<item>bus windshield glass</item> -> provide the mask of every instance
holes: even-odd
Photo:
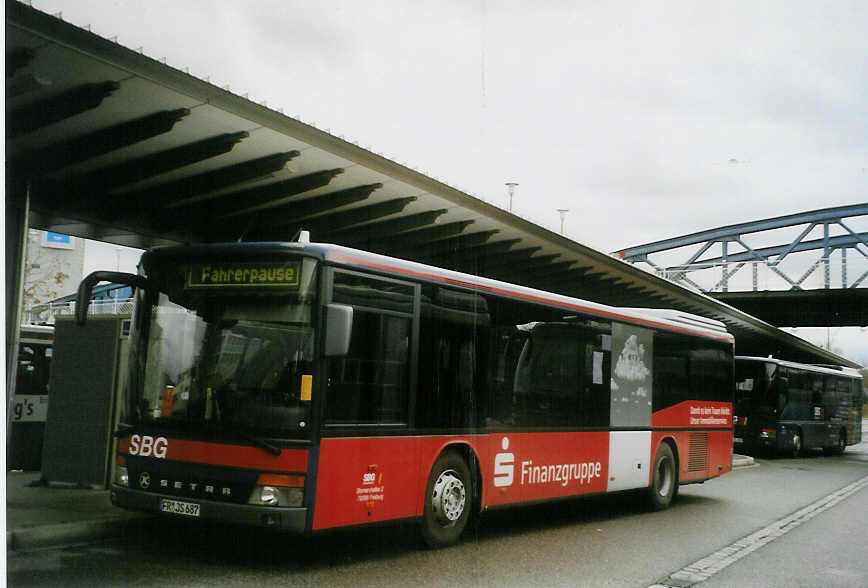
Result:
[[[263,292],[230,287],[209,288],[192,292],[190,288],[169,287],[139,295],[133,335],[135,365],[129,408],[136,416],[131,420],[163,428],[208,431],[214,436],[238,438],[254,436],[294,439],[309,439],[315,334],[312,324],[314,282],[311,276],[304,288]],[[151,280],[162,287],[166,279]]]
[[[737,361],[735,367],[736,393],[735,391],[736,414],[742,415],[754,410],[763,409],[773,411],[778,408],[777,392],[771,384],[774,380],[777,364],[758,361]]]

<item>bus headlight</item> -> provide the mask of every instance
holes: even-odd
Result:
[[[271,486],[262,486],[260,489],[260,502],[266,505],[275,506],[279,504],[280,500],[280,491],[277,487]]]
[[[304,493],[302,488],[287,488],[287,506],[294,507],[298,507],[302,506]]]
[[[248,504],[271,506],[299,507],[303,505],[304,493],[304,475],[261,474],[257,480],[257,484],[251,493]]]
[[[125,487],[129,487],[129,475],[124,456],[118,454],[116,461],[114,480],[116,484]]]

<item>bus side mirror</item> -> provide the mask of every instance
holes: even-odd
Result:
[[[134,288],[146,288],[148,283],[144,277],[134,274],[120,272],[104,271],[94,271],[82,280],[77,291],[76,300],[76,308],[75,312],[77,325],[82,325],[86,324],[89,303],[92,295],[93,287],[100,282],[104,281],[132,286]]]
[[[352,330],[353,316],[353,307],[339,304],[328,304],[325,309],[326,313],[325,320],[325,344],[324,355],[328,357],[340,356],[344,356],[348,354]]]

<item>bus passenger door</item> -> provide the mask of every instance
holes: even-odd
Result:
[[[408,282],[371,276],[358,272],[334,270],[330,278],[333,283],[327,302],[352,307],[352,326],[348,349],[345,354],[326,357],[322,438],[320,444],[313,529],[320,529],[416,516],[419,492],[418,481],[417,439],[409,437],[411,402],[415,385],[416,353],[418,333],[418,286]]]

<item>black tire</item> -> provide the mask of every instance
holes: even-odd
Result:
[[[827,449],[826,453],[833,455],[841,455],[845,452],[846,448],[847,435],[845,430],[839,430],[835,446]]]
[[[668,508],[677,492],[678,480],[678,474],[674,457],[670,446],[665,442],[661,442],[658,448],[653,462],[652,479],[651,485],[648,490],[649,501],[653,510],[663,510]]]
[[[422,536],[427,546],[435,548],[455,544],[465,529],[471,514],[473,499],[472,477],[464,459],[455,452],[446,452],[437,459],[433,466],[427,482],[421,529]]]

